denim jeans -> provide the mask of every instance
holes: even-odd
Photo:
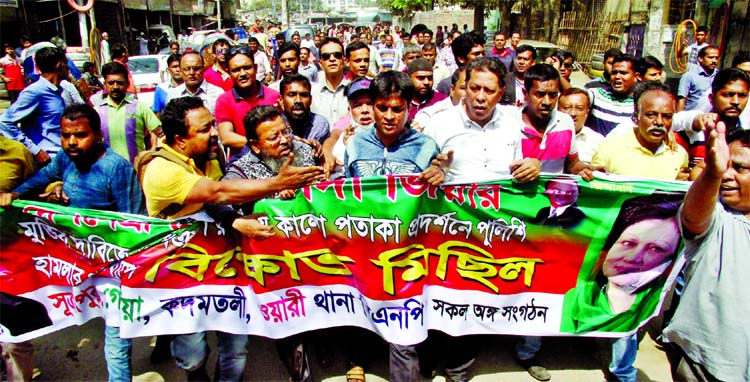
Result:
[[[242,381],[246,362],[248,336],[225,333],[217,331],[219,357],[218,368],[218,381]],[[189,372],[204,366],[209,353],[206,332],[200,332],[176,336],[171,343],[171,352],[176,361],[178,367]]]
[[[516,355],[518,359],[523,360],[527,360],[535,357],[536,353],[540,350],[542,342],[542,337],[536,336],[521,336],[516,344]]]
[[[119,327],[105,326],[105,341],[104,350],[109,382],[130,382],[132,379],[131,359],[132,351],[132,340],[120,338],[120,332]]]
[[[628,336],[613,340],[611,348],[612,352],[611,361],[609,365],[609,370],[613,375],[617,377],[620,382],[637,382],[637,370],[633,365],[636,358],[638,347],[638,338],[637,333]]]

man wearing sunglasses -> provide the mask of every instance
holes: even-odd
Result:
[[[331,123],[335,122],[345,115],[347,111],[348,104],[345,92],[345,88],[349,81],[344,78],[344,69],[345,65],[343,45],[339,39],[330,37],[323,40],[320,47],[320,63],[323,68],[324,78],[312,86],[312,104],[311,108],[312,112],[323,116]]]
[[[254,60],[256,56],[250,48],[240,46],[230,49],[227,56],[228,69],[234,85],[230,90],[218,97],[216,104],[216,111],[215,116],[217,121],[220,139],[223,145],[230,148],[231,156],[238,155],[247,142],[243,121],[246,114],[256,106],[267,105],[274,105],[280,96],[278,92],[263,85],[257,78],[256,65]]]
[[[214,62],[212,66],[206,70],[204,76],[206,81],[221,88],[225,91],[231,90],[233,83],[228,72],[227,63],[227,54],[230,47],[228,40],[220,39],[214,42],[212,47],[213,51],[212,55]]]

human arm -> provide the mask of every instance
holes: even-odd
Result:
[[[718,198],[719,191],[723,175],[728,170],[730,158],[728,146],[726,142],[725,132],[726,128],[723,122],[709,124],[706,145],[707,150],[706,167],[690,187],[685,197],[681,211],[680,219],[685,231],[695,235],[701,234],[707,230],[710,224]]]
[[[20,93],[19,97],[0,117],[0,132],[7,137],[19,142],[26,146],[35,158],[38,163],[47,163],[51,158],[25,134],[17,125],[20,122],[33,114],[39,106],[40,97],[35,92],[29,91],[24,91]]]
[[[18,193],[20,198],[28,197],[32,195],[35,197],[44,192],[45,188],[50,184],[55,182],[62,181],[63,168],[62,161],[64,157],[64,153],[60,153],[46,166],[40,170],[30,178],[12,191]]]
[[[595,169],[593,166],[585,162],[579,160],[578,155],[573,158],[567,158],[565,163],[566,169],[566,173],[574,174],[581,176],[584,180],[589,181],[593,180],[593,172]]]
[[[322,145],[324,157],[325,157],[324,168],[327,174],[329,174],[334,171],[336,164],[343,165],[341,162],[336,159],[333,153],[333,149],[340,136],[345,131],[334,129],[332,129],[330,134],[328,138],[324,141]]]
[[[682,112],[685,108],[686,102],[686,98],[684,97],[678,97],[676,112]]]
[[[513,161],[510,166],[510,171],[513,179],[521,183],[525,183],[533,181],[537,179],[541,172],[541,162],[535,158],[524,158],[524,159]]]
[[[143,215],[147,215],[142,189],[135,171],[129,163],[118,166],[115,170],[110,181],[111,192],[115,200],[119,212]]]
[[[223,145],[236,149],[242,149],[247,143],[247,138],[241,135],[236,133],[232,122],[222,122],[218,124],[218,131],[220,140]]]

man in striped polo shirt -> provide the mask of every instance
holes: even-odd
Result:
[[[589,94],[591,101],[591,112],[586,125],[605,136],[620,123],[632,124],[632,117],[634,109],[633,96],[633,91],[636,85],[635,58],[629,55],[619,55],[614,58],[610,75],[609,86],[589,89]]]

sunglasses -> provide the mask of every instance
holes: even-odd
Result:
[[[239,54],[245,55],[251,58],[254,58],[254,55],[248,47],[242,46],[234,46],[236,47],[231,47],[228,51],[227,57],[227,61],[231,60],[233,57]]]
[[[563,66],[568,69],[572,68],[573,67],[573,63],[567,62],[563,62]]]
[[[329,52],[325,53],[321,53],[321,57],[323,60],[327,60],[330,59],[331,56],[333,56],[337,59],[342,59],[343,57],[343,52]]]

